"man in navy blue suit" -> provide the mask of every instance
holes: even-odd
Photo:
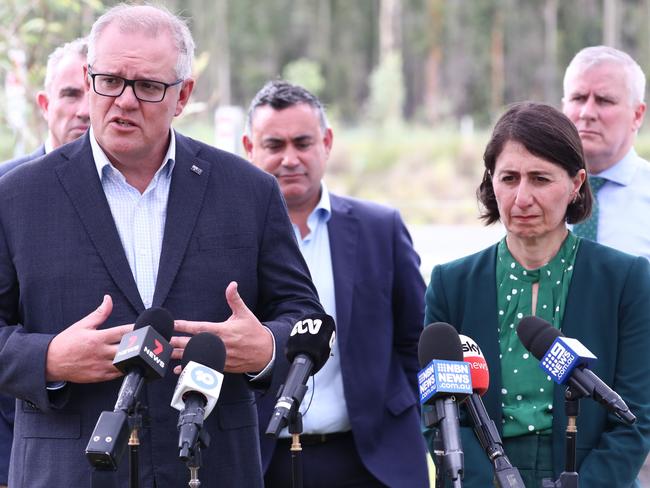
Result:
[[[305,89],[282,81],[272,81],[265,85],[251,103],[243,143],[251,162],[276,177],[288,206],[295,234],[326,312],[336,318],[337,337],[332,356],[308,384],[309,389],[302,404],[304,432],[302,436],[304,484],[306,488],[335,486],[412,488],[428,486],[424,444],[420,429],[419,406],[417,400],[417,342],[422,328],[424,283],[419,271],[419,260],[405,226],[396,210],[365,201],[338,196],[329,192],[322,179],[333,142],[333,134],[320,101]],[[262,436],[262,459],[267,488],[284,488],[291,485],[290,440],[285,428],[278,441]],[[278,384],[274,384],[258,401],[260,428],[264,432],[274,407]]]
[[[44,89],[38,92],[36,96],[36,101],[48,127],[48,134],[45,142],[30,154],[0,164],[0,176],[20,165],[44,155],[64,144],[73,141],[85,133],[89,126],[88,102],[83,73],[83,66],[86,60],[87,42],[83,37],[57,47],[48,57],[44,85]]]
[[[85,39],[77,39],[57,48],[49,55],[47,63],[44,90],[38,92],[36,100],[48,125],[48,135],[46,141],[33,152],[28,155],[0,164],[0,176],[20,165],[37,158],[54,149],[81,136],[89,127],[88,104],[83,75],[83,66],[86,56],[87,44]],[[14,399],[0,394],[0,488],[6,487],[8,479],[8,471],[13,433]]]
[[[172,120],[184,110],[194,86],[191,71],[194,43],[185,22],[160,7],[121,5],[107,11],[93,25],[84,73],[92,128],[81,138],[37,160],[14,169],[0,180],[0,391],[17,398],[13,449],[8,482],[12,488],[87,487],[96,479],[83,453],[101,411],[112,410],[123,378],[112,362],[120,340],[144,309],[164,306],[175,318],[175,333],[192,334],[205,331],[220,335],[226,347],[225,376],[218,403],[202,427],[212,438],[199,474],[204,486],[263,487],[254,388],[278,381],[275,354],[283,349],[293,324],[305,314],[323,312],[294,236],[276,180],[238,157],[185,137],[171,129]],[[178,456],[177,413],[169,405],[177,378],[169,372],[164,379],[145,384],[139,394],[145,417],[139,430],[139,487],[148,488],[187,486],[189,472]],[[125,487],[130,484],[128,465],[122,458],[117,471],[101,476],[102,486]],[[171,368],[177,366],[189,336],[175,335]]]

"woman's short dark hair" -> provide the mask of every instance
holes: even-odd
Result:
[[[500,219],[492,182],[496,161],[503,150],[507,142],[511,141],[521,143],[530,154],[562,167],[571,178],[576,175],[580,169],[586,169],[581,141],[574,124],[562,113],[550,105],[532,102],[522,102],[511,105],[496,124],[483,156],[485,169],[482,181],[477,191],[477,197],[483,206],[480,217],[489,225]],[[591,213],[593,197],[587,181],[579,189],[577,197],[567,206],[565,220],[571,224],[585,220]]]

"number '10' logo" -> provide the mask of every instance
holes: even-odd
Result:
[[[212,389],[218,385],[218,379],[214,372],[208,368],[202,366],[198,366],[192,370],[192,378],[196,384],[204,388],[208,389]]]
[[[290,336],[293,336],[297,334],[304,334],[308,333],[314,335],[318,334],[322,324],[322,320],[318,319],[309,319],[309,318],[297,322],[294,326]]]

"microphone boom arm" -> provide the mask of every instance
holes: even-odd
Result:
[[[497,488],[525,488],[525,485],[517,468],[512,465],[505,453],[499,433],[494,421],[490,418],[480,397],[476,393],[468,396],[465,404],[472,418],[474,425],[474,431],[478,439],[481,446],[485,451],[494,467],[494,483]]]

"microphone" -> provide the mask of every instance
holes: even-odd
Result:
[[[92,466],[101,470],[115,470],[125,447],[128,434],[128,416],[134,409],[143,384],[147,380],[162,378],[165,374],[173,348],[169,343],[174,327],[173,317],[166,309],[157,307],[144,310],[136,320],[133,331],[123,335],[113,362],[113,365],[125,374],[113,412],[105,411],[100,415],[85,451],[86,456]]]
[[[581,396],[589,396],[600,403],[609,411],[628,424],[634,424],[636,418],[620,396],[608,386],[593,372],[589,368],[597,358],[583,345],[576,339],[567,338],[557,329],[547,322],[537,317],[529,316],[522,319],[517,328],[517,334],[522,343],[540,362],[540,366],[557,384],[568,384]]]
[[[453,481],[455,486],[459,486],[463,477],[464,463],[464,455],[461,447],[458,407],[457,403],[463,400],[472,392],[472,388],[469,364],[463,362],[463,354],[460,338],[455,328],[448,324],[438,322],[425,327],[420,336],[418,347],[418,358],[422,369],[418,374],[418,381],[421,405],[433,405],[432,411],[425,410],[424,415],[426,427],[436,426],[442,439],[442,450],[436,445],[435,455],[444,459],[444,470]],[[437,435],[434,441],[438,444],[440,439]]]
[[[480,444],[493,464],[495,472],[494,483],[498,488],[526,488],[517,468],[513,467],[505,453],[499,432],[494,422],[489,416],[481,397],[487,392],[489,385],[489,369],[479,346],[470,338],[464,335],[459,335],[462,346],[464,361],[470,365],[473,393],[469,395],[464,403],[473,421],[475,434]]]
[[[194,456],[196,443],[203,435],[202,443],[207,448],[209,444],[209,436],[207,432],[202,432],[204,419],[208,417],[216,405],[223,383],[224,377],[223,373],[226,357],[226,348],[220,337],[210,333],[202,332],[192,337],[186,345],[182,358],[182,372],[178,380],[171,402],[171,406],[180,411],[177,427],[179,431],[179,458],[185,462]]]
[[[286,345],[286,356],[291,365],[285,382],[280,386],[276,403],[274,410],[265,433],[277,437],[282,429],[288,425],[290,416],[295,409],[299,408],[307,389],[306,384],[309,376],[317,373],[323,366],[329,357],[335,338],[335,326],[333,318],[326,314],[312,314],[296,322],[291,332]]]
[[[157,307],[145,310],[136,320],[133,331],[124,335],[121,340],[113,364],[118,369],[126,375],[121,386],[115,406],[114,411],[130,411],[135,405],[137,397],[144,380],[164,378],[173,348],[169,343],[174,327],[174,320],[170,313],[164,308]]]
[[[472,339],[465,335],[459,334],[463,355],[463,360],[469,364],[470,368],[473,395],[476,394],[482,396],[488,391],[490,378],[488,366],[480,348]]]

